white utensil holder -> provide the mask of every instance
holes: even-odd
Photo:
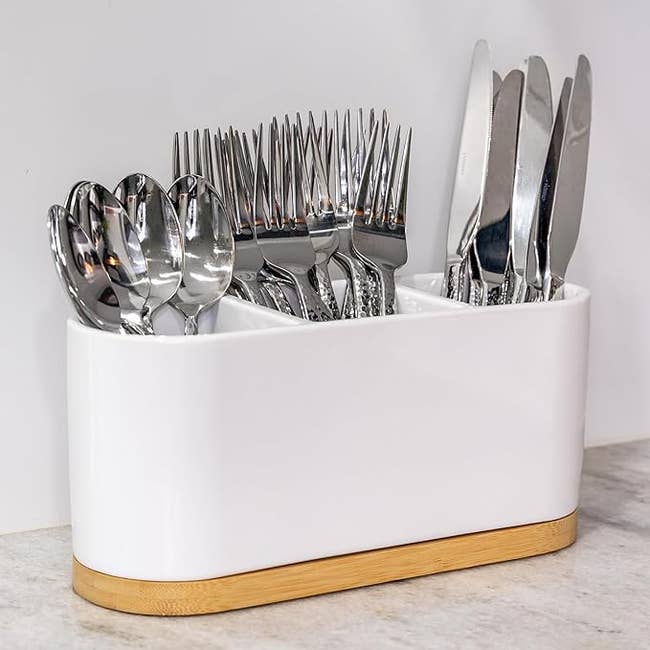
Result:
[[[547,303],[474,308],[435,296],[440,275],[405,277],[398,286],[397,316],[313,324],[229,297],[219,304],[215,334],[192,337],[118,336],[68,321],[68,417],[75,590],[95,603],[127,611],[165,615],[213,612],[556,550],[573,542],[582,458],[587,357],[589,293],[567,284],[562,300]]]

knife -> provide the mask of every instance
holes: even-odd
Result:
[[[586,179],[591,120],[592,81],[590,64],[586,56],[580,54],[571,91],[562,142],[553,191],[550,224],[548,236],[546,264],[544,268],[544,296],[546,300],[552,299],[564,282],[566,271],[577,241],[580,226]]]
[[[499,302],[508,266],[510,218],[516,159],[519,116],[524,76],[521,70],[513,70],[504,78],[495,103],[484,193],[481,206],[476,234],[476,251],[481,272],[480,277],[473,277],[470,281],[480,283],[480,304],[495,304]]]
[[[475,236],[482,200],[486,176],[492,117],[493,87],[493,74],[489,49],[485,40],[479,40],[474,49],[461,134],[457,166],[450,209],[447,239],[447,253],[445,273],[442,295],[452,298],[463,300],[465,293],[465,274],[467,254]]]
[[[554,192],[565,129],[573,80],[567,76],[564,81],[559,100],[550,140],[536,211],[534,216],[528,248],[526,271],[527,294],[526,301],[535,302],[544,300],[544,279],[548,261],[548,248]]]
[[[547,156],[553,123],[553,114],[550,79],[547,67],[543,59],[537,56],[530,56],[523,64],[524,83],[519,118],[519,129],[516,155],[510,226],[510,265],[508,281],[509,302],[524,302],[526,291],[526,269],[528,258],[528,250],[535,213],[538,207],[539,194]]]

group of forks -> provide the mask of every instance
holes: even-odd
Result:
[[[315,321],[395,314],[395,271],[407,262],[405,227],[411,136],[410,128],[402,146],[399,126],[392,135],[386,112],[377,120],[372,109],[365,124],[362,109],[357,112],[356,141],[353,149],[349,109],[341,117],[335,111],[332,127],[326,111],[318,128],[310,111],[305,130],[299,113],[292,124],[287,115],[281,123],[274,117],[266,130],[261,123],[250,135],[232,128],[218,129],[213,137],[209,129],[194,131],[191,146],[188,132],[174,135],[172,158],[173,181],[189,173],[204,177],[219,192],[234,233],[235,249],[233,273],[229,293],[251,302]],[[331,260],[342,270],[347,285],[340,306],[329,277]]]

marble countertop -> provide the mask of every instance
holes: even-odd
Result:
[[[0,648],[73,648],[77,649],[154,648],[158,650],[189,648],[303,649],[398,648],[634,648],[647,647],[650,631],[650,440],[591,449],[586,452],[577,542],[574,546],[550,555],[223,614],[184,618],[154,618],[124,614],[98,608],[73,594],[70,585],[71,546],[68,526],[0,536]]]

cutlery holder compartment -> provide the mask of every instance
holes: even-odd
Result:
[[[68,418],[75,591],[106,607],[141,613],[182,614],[213,612],[556,550],[573,542],[582,457],[588,329],[589,294],[568,284],[562,301],[474,309],[430,294],[408,277],[398,287],[398,316],[312,324],[228,297],[219,306],[216,334],[193,337],[142,337],[111,334],[68,322]]]

